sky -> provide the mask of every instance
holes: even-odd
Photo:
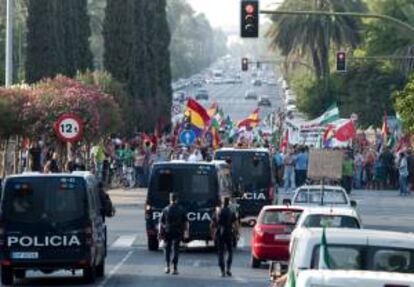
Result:
[[[186,0],[193,8],[197,12],[206,14],[206,15],[210,22],[213,27],[225,29],[238,27],[240,20],[240,4],[241,0]],[[274,5],[268,6],[272,3],[283,2],[280,0],[260,0],[260,9],[271,8],[277,7]]]

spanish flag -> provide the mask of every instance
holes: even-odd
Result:
[[[259,115],[259,108],[256,109],[256,110],[245,119],[239,122],[237,126],[238,128],[245,127],[249,126],[253,128],[257,126],[260,122]]]
[[[219,134],[219,130],[220,126],[218,121],[216,120],[218,119],[213,118],[211,124],[212,143],[212,145],[214,150],[215,150],[219,148],[221,143],[220,135]]]
[[[388,140],[389,131],[388,124],[387,114],[388,113],[384,112],[384,116],[383,121],[382,131],[384,146],[387,146]]]
[[[196,101],[191,98],[190,98],[187,103],[187,113],[189,117],[189,121],[192,126],[196,132],[196,134],[199,134],[204,131],[208,127],[210,120],[210,118],[207,112],[202,105],[201,105]]]

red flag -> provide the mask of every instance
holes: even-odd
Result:
[[[344,142],[354,138],[356,135],[356,130],[354,124],[354,123],[351,119],[341,126],[337,127],[335,134],[335,138],[339,141]]]
[[[282,141],[280,148],[281,151],[284,152],[285,152],[288,146],[289,140],[289,130],[286,130],[285,136],[283,140]]]
[[[247,118],[241,121],[237,124],[238,128],[244,127],[248,127],[248,126],[252,127],[256,127],[260,122],[259,115],[259,108],[258,108],[252,112]]]

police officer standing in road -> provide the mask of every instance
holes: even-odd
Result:
[[[170,203],[162,212],[160,220],[160,233],[161,239],[165,240],[165,258],[166,262],[165,273],[168,274],[170,273],[171,253],[173,253],[172,264],[173,262],[173,275],[178,275],[177,267],[179,256],[179,250],[180,242],[183,238],[188,240],[189,233],[188,235],[189,226],[186,215],[185,211],[177,204],[177,198],[175,194],[171,193],[170,196]]]
[[[230,198],[225,196],[222,206],[214,216],[212,222],[212,226],[213,234],[216,245],[218,249],[218,261],[221,272],[222,277],[228,276],[232,276],[231,269],[233,253],[233,242],[235,241],[237,234],[238,226],[236,214],[230,209]],[[227,256],[226,267],[225,264],[225,260],[224,258],[227,250]]]

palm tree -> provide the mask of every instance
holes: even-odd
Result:
[[[281,51],[282,56],[288,57],[309,57],[312,61],[315,71],[315,75],[318,80],[329,77],[329,54],[332,44],[338,49],[341,47],[348,47],[355,48],[361,41],[361,33],[362,23],[360,19],[342,16],[319,16],[315,15],[303,16],[281,15],[275,15],[272,17],[273,25],[266,34],[272,38],[271,48]],[[302,11],[317,10],[343,12],[362,12],[368,9],[362,0],[286,0],[278,9],[283,10],[289,10]]]

